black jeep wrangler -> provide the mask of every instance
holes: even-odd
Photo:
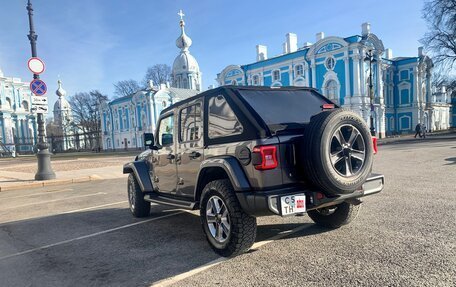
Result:
[[[341,108],[311,88],[285,87],[277,88],[224,86],[200,94],[177,103],[163,110],[158,121],[155,137],[151,134],[145,136],[145,145],[149,148],[123,167],[123,172],[128,174],[128,195],[131,211],[135,217],[149,216],[151,202],[170,205],[188,209],[200,209],[202,227],[212,248],[222,256],[233,256],[248,250],[254,242],[256,235],[256,217],[270,215],[286,216],[307,213],[314,222],[328,228],[337,228],[348,223],[356,217],[363,196],[379,192],[383,189],[384,176],[371,173],[376,146],[363,119],[353,112]]]

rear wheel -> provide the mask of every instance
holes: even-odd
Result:
[[[344,202],[337,205],[314,210],[311,210],[307,212],[309,216],[316,224],[324,227],[333,229],[338,228],[344,225],[348,224],[356,218],[359,212],[361,205],[355,205],[348,203]]]
[[[256,218],[245,213],[242,209],[235,195],[231,184],[229,180],[215,180],[207,184],[203,191],[200,211],[202,226],[208,241],[214,251],[222,256],[227,257],[235,256],[245,252],[253,245],[256,235]]]
[[[130,209],[131,213],[136,217],[146,217],[150,215],[150,209],[151,207],[150,202],[144,201],[144,195],[134,175],[130,173],[128,179],[128,197]]]

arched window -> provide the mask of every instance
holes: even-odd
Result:
[[[301,64],[297,65],[296,65],[295,69],[295,73],[296,77],[304,75],[303,74],[303,65]]]
[[[23,101],[22,104],[23,108],[25,111],[29,111],[29,106],[27,101]]]
[[[6,100],[6,109],[10,109],[11,107],[11,99],[7,97]]]
[[[252,83],[254,86],[258,86],[260,84],[259,81],[259,77],[258,75],[254,75],[252,79]]]
[[[331,100],[338,101],[338,96],[339,92],[338,90],[338,86],[337,82],[333,80],[329,80],[326,84],[324,89],[324,93],[327,98]]]

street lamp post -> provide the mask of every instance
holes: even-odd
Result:
[[[37,154],[38,166],[38,170],[35,176],[35,180],[48,180],[56,178],[54,171],[52,170],[50,158],[51,154],[48,149],[49,147],[48,143],[46,142],[45,135],[44,114],[38,112],[37,116],[38,130],[38,142],[36,146],[38,150]],[[28,0],[28,3],[26,7],[28,11],[29,24],[30,30],[28,37],[29,41],[30,39],[32,57],[37,57],[36,43],[38,35],[34,32],[33,15],[33,10],[31,0]],[[34,73],[33,78],[35,79],[39,79],[39,75]]]
[[[372,68],[372,64],[376,62],[375,58],[374,57],[373,45],[371,44],[372,45],[368,45],[368,49],[366,53],[366,57],[365,60],[369,62],[369,87],[370,107],[370,131],[372,136],[376,136],[376,132],[374,124],[374,98],[373,79]]]

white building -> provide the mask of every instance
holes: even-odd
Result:
[[[143,148],[143,143],[144,133],[153,133],[155,130],[155,124],[162,110],[172,104],[198,94],[202,87],[201,78],[201,74],[197,61],[190,53],[188,48],[192,45],[191,39],[185,33],[184,28],[185,24],[182,18],[184,15],[181,10],[179,14],[181,18],[180,22],[181,34],[176,41],[177,47],[181,49],[180,53],[174,61],[172,72],[172,86],[162,84],[155,87],[151,81],[148,88],[140,90],[133,94],[116,99],[110,102],[103,102],[100,107],[102,136],[102,146],[104,150],[123,149],[134,149]]]
[[[181,49],[180,53],[175,59],[173,65],[171,78],[172,80],[172,87],[180,88],[185,89],[190,89],[200,91],[202,90],[202,74],[200,71],[198,63],[194,57],[189,53],[189,48],[192,44],[192,39],[185,34],[185,23],[183,19],[184,14],[180,11],[178,15],[181,17],[180,23],[181,31],[181,35],[177,38],[176,42],[176,46]]]
[[[0,69],[0,144],[1,142],[0,152],[6,152],[2,150],[7,148],[10,152],[25,153],[29,153],[33,152],[33,147],[36,143],[37,139],[37,123],[36,116],[31,111],[31,93],[29,83],[22,82],[20,78],[6,77]]]
[[[53,114],[54,116],[53,121],[48,127],[47,134],[52,140],[51,145],[52,151],[64,151],[69,150],[74,148],[74,138],[73,138],[75,126],[74,125],[71,105],[66,98],[66,91],[62,87],[62,82],[58,79],[58,89],[56,90],[56,94],[58,97],[54,105]],[[50,125],[53,127],[49,130]]]

